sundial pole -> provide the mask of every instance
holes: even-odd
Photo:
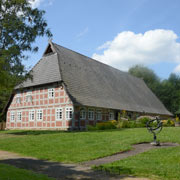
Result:
[[[153,138],[154,140],[151,144],[155,146],[160,146],[160,142],[158,140],[157,142],[157,137],[156,135],[161,132],[162,128],[162,123],[160,119],[161,118],[155,117],[157,118],[148,121],[146,125],[149,132],[153,134]]]

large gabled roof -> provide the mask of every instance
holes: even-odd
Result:
[[[24,82],[15,88],[34,86],[59,81],[63,81],[66,86],[68,92],[72,98],[74,103],[77,104],[89,106],[106,108],[117,109],[121,109],[131,111],[142,112],[156,114],[168,115],[172,115],[152,92],[146,85],[144,81],[131,75],[126,72],[123,72],[110,66],[106,65],[95,60],[68,49],[58,45],[50,42],[42,58],[33,69],[32,73],[33,77],[33,82],[32,80],[28,80]]]

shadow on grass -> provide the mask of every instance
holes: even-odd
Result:
[[[83,130],[85,131],[59,131],[53,130],[55,131],[51,130],[52,131],[48,130],[20,130],[16,131],[12,130],[13,131],[9,130],[8,132],[6,132],[7,134],[18,135],[36,135],[51,134],[56,134],[69,133],[67,134],[74,133],[98,133],[96,132],[101,133],[106,132],[108,133],[125,130],[125,128],[121,129],[117,129],[101,130],[87,131]]]
[[[96,170],[97,170],[111,174],[126,175],[132,175],[133,174],[131,169],[129,168],[125,168],[120,166],[116,166],[108,167],[100,165],[101,166],[94,166],[93,169]]]
[[[103,180],[109,180],[113,176],[113,179],[122,179],[124,178],[116,175],[117,176],[115,176],[111,174],[107,172],[97,171],[91,170],[90,168],[82,166],[77,166],[73,164],[63,164],[55,162],[52,162],[41,160],[26,158],[19,158],[15,159],[12,159],[0,160],[0,163],[6,164],[14,166],[18,168],[20,168],[33,171],[37,173],[49,175],[47,176],[63,180],[83,179],[83,180],[87,179],[98,180],[102,179]],[[130,172],[130,170],[125,170],[127,171],[122,171],[125,172]]]

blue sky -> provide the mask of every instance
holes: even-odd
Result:
[[[53,35],[53,41],[58,44],[93,58],[117,68],[121,70],[127,71],[128,68],[136,64],[142,64],[151,68],[163,79],[168,78],[169,74],[173,72],[180,73],[180,44],[179,40],[180,28],[180,23],[179,19],[180,15],[180,0],[35,0],[33,7],[37,7],[46,11],[45,18],[47,21]],[[42,56],[43,52],[47,46],[48,40],[46,37],[38,38],[35,44],[40,48],[37,54],[30,54],[30,58],[24,63],[28,66],[33,66]]]

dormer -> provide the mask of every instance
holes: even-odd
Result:
[[[49,40],[49,43],[44,53],[43,52],[43,56],[51,55],[52,54],[56,52],[53,46],[53,44],[51,40]]]

